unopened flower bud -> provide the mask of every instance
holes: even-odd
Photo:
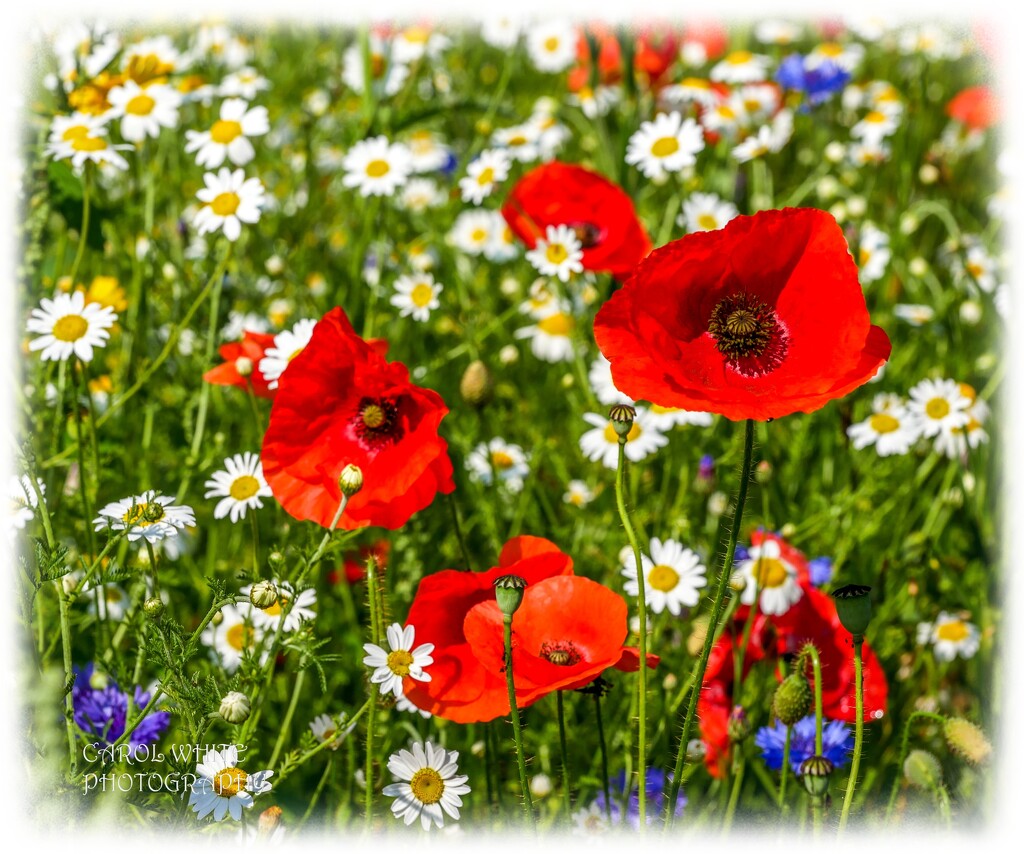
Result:
[[[552,783],[550,778],[547,774],[540,773],[530,779],[529,784],[531,794],[535,797],[541,798],[550,794],[552,790]]]
[[[101,691],[107,689],[109,682],[109,678],[107,674],[95,669],[89,678],[89,687],[95,690]]]
[[[165,608],[163,601],[158,597],[154,596],[146,599],[143,605],[143,609],[145,613],[150,619],[157,620],[163,615]]]
[[[502,364],[507,365],[517,362],[519,358],[519,351],[517,347],[511,343],[501,348],[498,355],[499,360]]]
[[[345,496],[350,498],[360,491],[363,485],[363,474],[360,468],[349,463],[342,471],[339,477],[339,486],[342,492]]]
[[[727,727],[727,731],[729,738],[732,743],[739,743],[748,737],[751,731],[751,726],[745,712],[741,706],[737,705],[733,707],[728,720]]]
[[[854,637],[863,636],[872,615],[871,601],[869,594],[871,587],[860,585],[850,584],[842,587],[832,593],[839,619],[844,628],[851,633]]]
[[[500,609],[505,616],[511,617],[519,607],[524,596],[527,583],[522,577],[515,575],[504,575],[494,581],[493,585],[495,589],[496,599]]]
[[[260,609],[266,609],[271,607],[277,603],[279,599],[279,592],[277,587],[272,581],[262,580],[252,585],[250,589],[249,598],[253,606]]]
[[[477,740],[471,746],[470,751],[472,755],[478,758],[482,758],[486,752],[486,746],[484,740]]]
[[[772,705],[775,716],[786,726],[792,726],[809,714],[813,700],[813,696],[810,684],[804,672],[803,661],[798,659],[798,671],[789,675],[780,683],[775,692]]]
[[[771,463],[766,460],[761,460],[756,467],[755,476],[758,483],[763,484],[767,484],[771,480],[773,469]]]
[[[634,421],[636,417],[636,412],[635,408],[627,404],[620,403],[612,406],[609,412],[609,419],[615,431],[619,438],[619,442],[624,444],[633,426]]]
[[[220,716],[227,722],[233,724],[240,724],[246,721],[250,715],[250,702],[248,697],[240,692],[233,691],[228,693],[222,698],[219,709]]]
[[[688,759],[692,762],[698,762],[703,760],[707,752],[706,744],[699,738],[694,738],[689,741],[686,750]]]
[[[940,178],[940,172],[938,168],[932,164],[926,163],[919,168],[919,178],[922,183],[927,185],[935,183]]]
[[[235,368],[238,374],[242,377],[247,377],[251,375],[254,367],[252,359],[242,356],[235,359]]]
[[[915,787],[926,790],[931,790],[941,783],[942,777],[941,766],[937,758],[930,752],[916,748],[908,754],[903,765],[903,772],[909,782]]]
[[[266,836],[270,834],[281,824],[282,816],[282,809],[278,806],[274,805],[264,810],[260,815],[258,821],[258,833],[262,836]]]
[[[975,765],[984,764],[989,758],[993,748],[981,728],[967,720],[962,718],[950,718],[944,724],[944,734],[948,745],[953,752]]]
[[[822,756],[813,756],[802,762],[799,768],[799,773],[806,789],[811,796],[820,797],[827,793],[830,776],[834,769],[833,762]]]
[[[459,390],[464,401],[471,406],[479,409],[487,405],[493,398],[494,383],[492,375],[482,360],[475,360],[468,365],[460,381]]]
[[[784,539],[791,539],[795,535],[797,530],[796,525],[791,522],[786,522],[781,528],[779,532],[780,536]]]

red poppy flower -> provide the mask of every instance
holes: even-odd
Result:
[[[361,546],[358,550],[344,554],[342,566],[331,570],[327,575],[327,581],[331,584],[336,584],[343,581],[351,585],[360,582],[365,578],[367,561],[372,555],[381,569],[386,568],[391,546],[389,540],[379,539],[371,545]]]
[[[219,349],[219,353],[224,362],[206,372],[203,377],[205,381],[215,384],[231,386],[245,389],[250,382],[255,394],[260,397],[274,399],[276,390],[268,388],[267,382],[259,368],[259,364],[267,349],[273,345],[274,335],[244,331],[242,341],[222,345]],[[238,371],[240,358],[248,360],[249,375],[244,376]]]
[[[349,500],[338,526],[349,530],[372,524],[394,529],[404,524],[412,514],[428,506],[438,492],[447,493],[454,490],[453,471],[445,440],[438,435],[438,425],[449,410],[436,392],[411,384],[405,364],[386,361],[374,348],[355,333],[340,307],[323,316],[306,347],[295,357],[281,378],[262,447],[263,473],[276,498],[294,518],[312,520],[325,527],[330,526],[342,498],[337,478],[348,463],[362,468],[365,486]]]
[[[962,123],[972,130],[984,130],[999,121],[1000,109],[998,101],[993,91],[988,86],[976,86],[967,88],[958,93],[946,106],[946,113],[952,118]]]
[[[718,58],[725,53],[729,37],[727,32],[721,24],[709,21],[689,23],[684,29],[683,42],[684,50],[687,43],[699,44],[703,48],[705,56],[703,61],[708,61]]]
[[[650,250],[651,242],[637,216],[632,201],[622,189],[601,175],[581,166],[554,161],[529,171],[512,189],[502,208],[502,213],[512,231],[532,249],[549,226],[565,224],[574,229],[582,244],[584,269],[610,273],[620,278],[627,276]]]
[[[613,30],[605,24],[594,23],[587,26],[587,31],[598,43],[598,72],[600,84],[610,85],[619,81],[622,76],[621,46]],[[585,33],[581,29],[577,43],[577,52],[578,62],[567,74],[567,86],[570,91],[576,92],[589,85],[591,72],[591,56],[590,43]]]
[[[529,589],[547,578],[572,574],[572,559],[560,551],[554,543],[539,537],[521,536],[508,541],[502,551],[497,566],[484,572],[444,570],[425,577],[420,583],[405,622],[415,627],[417,643],[434,643],[433,664],[429,666],[430,682],[405,679],[404,692],[413,704],[440,717],[460,723],[487,721],[510,713],[504,674],[482,664],[464,630],[467,614],[478,604],[496,601],[492,582],[504,575],[513,574],[525,578]]]
[[[891,344],[883,329],[871,325],[855,265],[840,227],[829,213],[815,209],[790,208],[734,218],[723,229],[688,235],[653,251],[600,310],[595,319],[595,336],[600,350],[610,360],[613,382],[624,394],[662,406],[720,413],[728,418],[766,420],[799,411],[811,412],[870,380],[890,355]]]
[[[624,646],[621,651],[621,655],[619,661],[613,666],[617,669],[623,672],[635,672],[639,671],[640,663],[640,655],[638,647]],[[660,657],[656,654],[648,652],[646,656],[647,667],[655,670],[660,663]]]
[[[648,86],[656,87],[661,83],[662,79],[679,55],[680,42],[677,36],[664,25],[646,27],[637,34],[634,59],[634,66],[639,76],[646,79]]]

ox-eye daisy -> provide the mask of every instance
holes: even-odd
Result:
[[[645,577],[645,591],[647,604],[654,613],[660,613],[667,608],[672,615],[679,616],[684,606],[690,608],[695,607],[699,599],[699,590],[707,585],[706,570],[698,555],[675,540],[668,539],[663,542],[658,537],[652,537],[650,543],[650,556],[642,553],[641,560]],[[625,558],[622,574],[627,580],[623,588],[629,596],[637,596],[639,592],[636,562],[631,551]]]
[[[429,830],[433,823],[443,828],[445,814],[456,820],[460,817],[461,795],[469,793],[468,776],[457,774],[458,752],[445,750],[427,743],[413,743],[410,750],[400,750],[389,757],[388,768],[398,781],[383,788],[382,794],[396,799],[391,806],[392,813],[409,826],[419,818],[424,830]]]
[[[580,436],[579,444],[582,452],[589,460],[601,462],[606,468],[613,469],[617,468],[619,438],[612,421],[607,416],[594,413],[583,413],[583,419],[594,428]],[[647,410],[638,407],[633,424],[628,434],[624,452],[627,459],[634,463],[640,461],[668,443],[668,438],[650,423]]]
[[[220,610],[221,621],[218,623],[210,622],[201,635],[202,642],[208,647],[211,659],[219,662],[226,672],[234,674],[246,653],[255,653],[263,638],[263,630],[254,624],[252,614],[256,609],[248,602],[240,602],[236,605],[226,605]],[[261,662],[267,658],[265,650],[261,656]]]
[[[567,225],[549,226],[546,229],[545,239],[537,239],[535,248],[525,253],[525,257],[542,275],[555,276],[566,283],[574,273],[581,273],[583,269],[582,260],[583,256],[582,245],[574,230]]]
[[[479,255],[484,253],[493,237],[496,224],[490,211],[478,210],[467,210],[458,215],[449,233],[448,240],[455,248],[472,255]]]
[[[229,745],[223,751],[209,750],[205,753],[202,763],[197,764],[196,771],[198,777],[192,785],[189,805],[197,814],[198,820],[212,814],[215,821],[221,821],[229,814],[236,821],[242,819],[242,808],[252,808],[253,796],[271,791],[272,785],[268,780],[274,773],[271,769],[248,774],[238,767],[238,751],[236,745]]]
[[[413,161],[411,151],[403,143],[391,143],[383,134],[358,142],[348,151],[343,160],[344,175],[343,183],[346,187],[357,188],[362,196],[391,196],[397,188],[404,184],[413,170]]]
[[[734,577],[745,581],[740,599],[743,605],[752,605],[759,590],[760,592],[759,606],[762,613],[771,616],[778,616],[784,614],[803,597],[803,591],[797,581],[797,569],[782,557],[779,543],[773,539],[767,539],[760,544],[750,546],[747,559],[739,563]]]
[[[199,235],[221,229],[227,239],[233,242],[241,235],[241,223],[252,224],[260,220],[260,211],[265,202],[265,193],[263,183],[256,177],[246,179],[243,169],[232,170],[222,167],[217,174],[207,172],[204,176],[205,187],[197,192],[197,198],[206,204],[196,214],[194,221]]]
[[[569,481],[567,485],[567,489],[563,496],[563,501],[576,507],[583,507],[590,503],[594,498],[594,492],[584,481],[575,479]]]
[[[434,662],[431,654],[435,648],[433,643],[425,643],[413,648],[415,633],[414,627],[410,625],[404,628],[398,623],[394,623],[386,629],[388,651],[374,644],[367,643],[362,646],[367,654],[363,659],[363,664],[372,668],[371,683],[380,684],[381,693],[393,693],[395,697],[403,696],[403,679],[408,677],[418,681],[431,681],[431,676],[423,670]]]
[[[651,404],[647,414],[652,426],[661,431],[667,431],[675,427],[687,425],[702,426],[710,426],[712,422],[712,414],[707,412],[693,411],[670,407],[665,407],[658,404]]]
[[[876,281],[882,277],[891,258],[890,240],[887,234],[869,222],[865,222],[861,228],[857,260],[860,268],[860,280],[865,283]]]
[[[57,160],[70,159],[73,169],[80,170],[88,161],[99,166],[109,166],[123,171],[128,168],[128,161],[117,151],[130,149],[132,146],[120,145],[112,145],[107,138],[107,129],[103,127],[95,127],[90,133],[75,135],[58,142],[51,141],[47,148],[47,153]]]
[[[124,139],[133,142],[140,142],[147,137],[155,137],[159,135],[161,128],[175,128],[178,122],[178,109],[182,101],[182,95],[170,86],[163,84],[152,84],[144,89],[132,80],[127,80],[123,85],[113,88],[107,96],[112,106],[111,118],[121,118],[120,131]]]
[[[218,120],[206,131],[187,131],[185,151],[189,153],[196,152],[197,165],[207,168],[215,168],[221,165],[226,158],[236,165],[245,165],[253,159],[255,152],[249,138],[266,134],[269,130],[269,121],[266,107],[251,107],[244,99],[230,98],[221,103]]]
[[[73,355],[85,363],[93,359],[93,348],[104,347],[109,336],[108,330],[117,321],[117,315],[112,308],[102,306],[97,303],[86,303],[84,293],[77,291],[71,294],[59,293],[52,299],[42,298],[39,308],[33,309],[26,325],[28,331],[40,335],[29,342],[30,351],[42,350],[41,357],[43,361],[55,360],[66,361]]]
[[[152,543],[178,534],[180,529],[195,525],[194,512],[190,506],[173,504],[174,498],[158,494],[153,490],[148,490],[140,495],[126,498],[106,505],[98,511],[98,517],[92,521],[97,531],[108,527],[116,531],[126,530],[128,541],[134,541],[143,538]]]
[[[921,434],[926,437],[933,437],[942,432],[948,432],[955,428],[963,428],[971,418],[967,412],[972,402],[958,383],[950,379],[937,380],[925,379],[918,383],[909,390],[910,400],[907,406],[909,413],[916,421]]]
[[[396,292],[390,299],[391,304],[399,309],[402,317],[411,316],[415,320],[423,322],[428,320],[431,312],[441,306],[438,297],[443,290],[443,285],[435,282],[431,273],[422,272],[411,275],[405,275],[398,278],[394,285]]]
[[[470,473],[471,479],[490,485],[496,480],[507,488],[510,492],[517,493],[522,490],[525,478],[529,473],[528,457],[520,446],[508,443],[500,437],[495,437],[488,442],[478,444],[466,459],[466,466]]]
[[[477,205],[492,192],[496,184],[502,182],[507,178],[511,164],[511,157],[505,152],[498,149],[489,149],[482,152],[467,168],[467,175],[459,181],[459,185],[462,197],[466,201]]]
[[[876,395],[873,404],[873,413],[866,419],[847,428],[847,434],[851,440],[855,449],[861,449],[874,445],[879,456],[899,455],[906,454],[920,435],[915,421],[910,415],[902,402],[892,403],[888,395]]]
[[[767,73],[771,60],[768,56],[755,54],[745,50],[738,50],[728,54],[711,69],[710,77],[713,81],[735,84],[742,83],[759,82],[767,79]]]
[[[526,46],[529,57],[538,70],[546,72],[555,73],[565,70],[577,60],[577,42],[579,37],[576,27],[570,20],[550,20],[534,24],[526,32]]]
[[[568,304],[563,302],[560,310],[549,313],[538,320],[536,324],[515,330],[514,337],[521,339],[529,338],[531,342],[531,350],[537,358],[549,362],[569,361],[573,358],[574,350],[572,337],[576,327],[576,319],[569,313]]]
[[[704,148],[703,130],[692,118],[683,119],[679,112],[659,113],[653,121],[645,121],[630,138],[625,158],[627,164],[636,165],[647,178],[659,178],[667,172],[675,172],[696,162],[696,154]]]
[[[299,355],[311,339],[317,320],[313,319],[303,319],[294,324],[292,328],[276,334],[272,346],[267,348],[258,366],[260,371],[268,382],[268,388],[277,389],[280,378],[294,358]]]
[[[682,212],[676,222],[690,233],[701,231],[709,231],[723,228],[726,224],[738,215],[738,210],[733,203],[723,200],[715,194],[695,192],[689,196],[682,206]]]
[[[941,611],[934,623],[919,623],[917,632],[919,645],[932,644],[935,657],[941,661],[951,661],[958,656],[965,659],[973,657],[980,647],[980,633],[977,626],[953,614]]]
[[[342,712],[335,717],[325,713],[318,716],[310,722],[309,728],[319,743],[330,742],[329,749],[336,750],[340,747],[346,735],[352,730],[347,726],[339,736],[339,730],[346,724],[347,716],[346,712]]]
[[[230,519],[233,523],[244,517],[249,508],[262,508],[263,504],[260,498],[272,496],[272,492],[264,478],[261,461],[257,454],[246,452],[242,454],[236,454],[224,460],[224,469],[213,473],[211,477],[205,484],[206,489],[205,498],[221,498],[214,510],[214,519],[221,519],[230,514]]]

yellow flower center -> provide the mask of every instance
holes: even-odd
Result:
[[[546,39],[543,44],[545,50],[550,52],[554,52],[558,48],[559,44],[559,39],[555,36],[551,36]]]
[[[88,330],[88,323],[82,316],[75,314],[60,317],[54,324],[52,331],[52,335],[57,339],[66,342],[78,341]]]
[[[71,147],[77,151],[100,151],[107,149],[107,143],[103,138],[87,136],[79,136],[71,139]]]
[[[651,147],[651,154],[657,157],[662,158],[670,156],[679,150],[679,143],[676,137],[672,136],[660,138],[653,143]]]
[[[778,559],[761,557],[755,565],[754,577],[758,585],[761,589],[780,587],[785,583],[788,577],[788,573],[784,564]]]
[[[609,444],[618,444],[619,438],[613,424],[610,420],[604,431],[604,437]],[[640,436],[642,431],[637,422],[635,420],[626,438],[627,443],[633,441]]]
[[[718,223],[716,217],[711,214],[706,213],[698,216],[697,221],[699,227],[704,230],[716,230],[718,227]]]
[[[420,283],[415,285],[409,295],[413,304],[418,307],[424,307],[428,306],[433,298],[434,294],[432,287],[428,284],[424,283]]]
[[[835,42],[827,42],[822,44],[818,47],[816,52],[820,55],[833,59],[842,55],[843,49],[841,45]]]
[[[567,337],[575,327],[575,320],[569,315],[565,313],[559,312],[542,319],[538,323],[538,328],[549,335]]]
[[[387,161],[382,159],[375,159],[368,163],[365,170],[368,177],[377,178],[384,176],[390,171],[390,167]]]
[[[687,88],[692,88],[704,90],[710,90],[710,81],[698,78],[689,77],[684,79],[680,85]]]
[[[964,622],[958,620],[939,625],[936,629],[937,636],[942,640],[954,642],[960,642],[966,639],[969,635],[969,630]]]
[[[511,137],[507,140],[507,146],[520,146],[526,144],[528,141],[526,137],[522,134],[518,134]]]
[[[735,51],[728,56],[726,60],[729,64],[736,65],[742,65],[751,61],[753,57],[752,53],[748,51]]]
[[[254,477],[250,475],[244,475],[235,479],[230,488],[230,496],[236,500],[243,501],[255,495],[258,491],[260,487],[259,481]]]
[[[211,208],[216,215],[222,217],[226,217],[235,214],[240,204],[240,198],[235,192],[224,192],[215,197],[210,204]]]
[[[500,470],[506,470],[510,468],[514,465],[514,460],[506,451],[495,451],[491,453],[491,463],[494,468]]]
[[[485,229],[477,228],[470,233],[470,239],[476,243],[481,243],[487,238],[488,234]]]
[[[650,411],[656,414],[669,414],[681,411],[678,407],[666,407],[656,404],[651,404]]]
[[[565,246],[560,243],[551,243],[546,247],[545,256],[548,262],[557,265],[563,263],[568,257],[568,252]]]
[[[886,122],[888,118],[885,113],[878,111],[870,111],[865,117],[865,121],[874,124],[881,124]]]
[[[159,521],[164,518],[165,514],[163,505],[158,502],[137,504],[129,508],[122,517],[122,520],[126,525],[138,527],[147,527]]]
[[[873,253],[868,249],[862,247],[859,251],[859,264],[862,266],[866,265],[869,261]]]
[[[107,602],[114,603],[119,602],[124,598],[120,590],[114,587],[108,587],[105,592],[105,598]]]
[[[674,589],[678,582],[680,577],[678,572],[673,567],[663,564],[657,564],[648,572],[648,582],[653,589],[666,593]]]
[[[727,105],[722,104],[717,109],[718,114],[723,118],[730,120],[734,120],[736,117],[735,111]]]
[[[486,186],[494,181],[494,171],[492,167],[487,167],[477,176],[477,183],[481,186]]]
[[[151,97],[145,94],[139,94],[128,101],[125,106],[125,110],[127,114],[139,116],[145,116],[151,113],[156,104],[155,100]]]
[[[232,797],[244,790],[247,782],[247,774],[242,770],[236,767],[228,767],[217,773],[212,782],[212,787],[217,794],[223,797]]]
[[[869,420],[869,426],[875,433],[882,434],[890,433],[899,429],[900,423],[898,419],[886,413],[876,413],[871,416]]]
[[[413,27],[404,31],[402,35],[407,42],[418,44],[425,44],[429,36],[429,32],[425,29],[417,27]]]
[[[279,592],[278,599],[274,604],[261,610],[268,616],[275,617],[280,616],[284,607],[288,606],[289,599]]]
[[[387,660],[387,666],[394,674],[403,677],[408,675],[414,659],[411,653],[406,650],[396,650],[389,653]]]
[[[237,623],[226,630],[225,635],[225,640],[231,647],[240,652],[245,648],[252,646],[255,640],[255,634],[253,629],[243,623]]]
[[[362,412],[362,419],[365,426],[371,430],[379,428],[383,425],[386,419],[386,414],[383,408],[377,404],[369,403]]]
[[[948,415],[951,409],[949,402],[945,398],[937,397],[928,401],[925,406],[925,411],[929,418],[940,420]]]
[[[62,135],[62,141],[69,141],[82,138],[88,136],[90,130],[88,126],[84,125],[73,125],[65,130]]]
[[[212,141],[218,144],[227,145],[242,134],[242,126],[238,121],[228,120],[218,120],[213,125],[210,132]]]

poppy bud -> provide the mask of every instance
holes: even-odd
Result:
[[[257,608],[262,609],[266,609],[271,607],[279,601],[279,592],[277,586],[271,581],[264,580],[251,585],[249,597],[251,603]]]
[[[619,438],[619,442],[624,444],[632,428],[636,415],[636,411],[634,407],[626,404],[617,404],[612,406],[609,412],[609,419],[615,431]]]
[[[727,731],[729,738],[732,743],[737,743],[741,742],[748,737],[751,731],[751,727],[745,712],[741,706],[737,705],[733,707],[728,720]]]
[[[829,778],[834,769],[833,762],[822,756],[813,756],[802,762],[799,768],[799,773],[805,787],[809,794],[815,797],[821,797],[827,793]]]
[[[240,692],[233,691],[228,693],[222,698],[219,709],[220,716],[227,722],[233,724],[240,724],[246,721],[250,715],[250,702],[248,697]]]
[[[991,754],[992,747],[981,728],[967,720],[962,718],[949,718],[944,725],[944,735],[951,750],[972,764],[977,765],[985,763]]]
[[[151,597],[146,599],[143,605],[143,609],[146,615],[153,620],[159,620],[163,613],[165,608],[163,601],[158,597]]]
[[[475,408],[484,408],[493,398],[494,385],[493,378],[486,365],[480,360],[475,360],[468,365],[460,381],[459,390],[464,401]]]
[[[870,587],[861,585],[848,584],[832,592],[838,616],[843,627],[855,637],[862,637],[872,615],[871,603],[869,595]]]
[[[497,604],[505,617],[511,617],[519,607],[523,599],[527,583],[522,577],[514,575],[499,576],[494,582]]]
[[[339,477],[339,486],[341,490],[346,497],[350,498],[360,491],[363,486],[363,474],[360,468],[349,463],[342,471]]]
[[[915,749],[908,754],[903,765],[903,772],[909,782],[914,786],[921,789],[929,790],[934,788],[942,782],[942,773],[940,763],[934,755],[925,750]]]
[[[775,692],[772,705],[775,716],[786,726],[792,726],[809,714],[813,701],[813,697],[810,684],[803,671],[802,662],[799,670],[786,677],[779,685]]]

